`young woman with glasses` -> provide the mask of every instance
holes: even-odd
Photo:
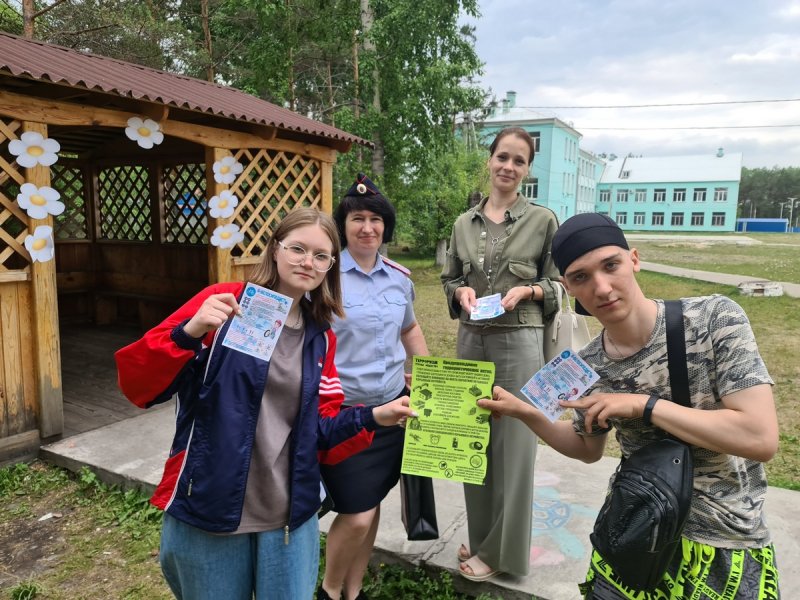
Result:
[[[177,599],[292,599],[312,598],[318,570],[320,486],[319,460],[336,462],[369,445],[376,429],[397,423],[411,414],[406,398],[377,407],[352,407],[340,411],[343,395],[334,360],[336,339],[329,326],[334,316],[343,315],[340,290],[338,233],[331,218],[313,208],[294,209],[277,227],[249,281],[292,298],[292,307],[269,362],[221,345],[233,316],[238,313],[244,282],[208,286],[140,340],[116,352],[121,391],[133,402],[144,408],[177,397],[176,433],[162,479],[150,502],[165,510],[160,552],[162,571]]]
[[[344,248],[340,260],[345,315],[334,320],[333,327],[340,342],[336,359],[347,404],[361,403],[377,407],[407,394],[404,364],[407,356],[428,354],[426,342],[413,311],[414,292],[409,270],[379,254],[380,246],[392,239],[395,223],[395,209],[366,176],[360,173],[334,214]],[[337,464],[323,466],[323,478],[333,499],[337,515],[330,526],[326,543],[326,570],[316,598],[322,600],[364,600],[366,596],[360,587],[372,552],[380,517],[380,503],[399,480],[404,434],[400,426],[378,430],[370,448]]]

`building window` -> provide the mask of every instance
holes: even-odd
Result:
[[[723,202],[727,201],[728,188],[715,188],[714,195],[714,202]]]
[[[694,189],[693,202],[706,202],[706,188],[696,188]]]
[[[643,203],[646,202],[647,196],[647,190],[645,189],[639,189],[635,190],[635,202]]]
[[[628,195],[629,191],[626,189],[619,189],[621,190],[617,190],[617,196],[616,198],[617,202],[627,202],[628,200]]]
[[[599,201],[602,203],[606,203],[610,202],[611,193],[610,190],[601,190],[600,193]]]
[[[620,174],[620,179],[628,179],[630,176],[630,171],[628,170],[622,170]]]
[[[657,212],[652,214],[652,218],[651,223],[654,226],[663,226],[664,224],[664,213],[662,212]]]
[[[529,178],[524,181],[522,187],[522,193],[526,198],[530,200],[534,200],[538,199],[538,178]]]
[[[625,212],[620,212],[616,213],[616,222],[620,225],[626,225],[627,223],[627,213]]]
[[[643,212],[636,212],[634,213],[634,217],[633,224],[636,225],[644,225],[645,223],[645,213]]]
[[[684,214],[682,213],[673,213],[671,216],[671,225],[674,226],[683,226],[684,222]]]
[[[533,140],[534,144],[534,149],[535,153],[539,153],[540,151],[540,132],[536,131],[534,132],[529,132],[529,133]]]
[[[704,223],[704,213],[700,212],[693,212],[691,218],[691,226],[702,226]]]
[[[661,203],[665,202],[666,198],[666,189],[658,189],[654,190],[654,202],[657,203]]]
[[[678,188],[673,191],[673,202],[685,202],[686,192],[686,188]]]
[[[712,219],[711,226],[719,226],[721,227],[725,225],[725,212],[713,212],[712,215]]]

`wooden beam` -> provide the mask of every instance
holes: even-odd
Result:
[[[209,240],[208,254],[209,284],[226,282],[232,279],[231,251],[213,246],[210,242],[214,229],[223,224],[223,220],[212,218],[209,213],[207,220],[209,226],[207,231]],[[209,199],[227,189],[228,185],[217,183],[214,178],[213,167],[214,163],[231,154],[228,150],[220,148],[206,148],[206,197]]]
[[[29,270],[15,270],[13,271],[0,271],[0,283],[20,281],[30,281],[31,277]]]
[[[60,349],[55,260],[44,262],[33,262],[31,266],[33,313],[35,322],[33,343],[36,362],[37,389],[39,398],[40,419],[39,428],[42,437],[49,437],[63,433],[63,402],[61,378]],[[26,180],[38,187],[50,185],[50,167],[36,166],[26,169]],[[36,131],[47,138],[47,126],[39,123],[23,122],[23,131]],[[48,225],[53,228],[53,217],[49,214],[46,219],[29,221],[29,230],[33,231],[37,225]]]
[[[321,190],[322,204],[321,209],[328,214],[332,214],[333,200],[333,183],[332,179],[333,171],[333,166],[331,163],[323,162],[321,164]]]
[[[139,116],[146,113],[136,113],[106,109],[52,100],[47,100],[0,90],[0,114],[9,116],[15,119],[51,125],[74,126],[101,126],[125,128],[130,117]],[[291,152],[326,162],[335,162],[338,148],[349,148],[351,144],[335,140],[329,140],[331,147],[282,139],[275,137],[268,139],[255,134],[200,125],[179,121],[167,120],[160,122],[163,134],[187,140],[209,148],[218,148],[231,150],[245,148],[266,148]],[[268,129],[264,129],[262,133],[269,133]],[[238,123],[246,123],[242,121],[234,121]]]
[[[24,460],[35,458],[38,452],[40,444],[40,435],[38,431],[34,430],[10,436],[6,438],[0,439],[0,467]]]

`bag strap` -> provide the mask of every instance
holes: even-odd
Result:
[[[665,322],[669,377],[672,396],[672,401],[690,408],[690,397],[686,350],[685,333],[681,300],[670,300],[665,302]]]

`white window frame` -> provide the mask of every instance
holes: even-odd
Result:
[[[714,202],[726,202],[728,195],[728,188],[718,187],[714,191]]]
[[[684,212],[675,212],[677,213],[672,213],[671,218],[671,226],[675,227],[684,225]]]
[[[616,201],[621,203],[624,202],[628,202],[628,200],[629,190],[625,189],[618,189],[616,195]]]
[[[698,202],[698,203],[707,201],[706,200],[707,188],[695,188],[693,191],[693,202]]]
[[[647,198],[647,190],[645,189],[636,189],[635,192],[635,202],[642,203],[646,202]]]
[[[705,214],[702,212],[691,212],[691,226],[704,226],[704,218]]]
[[[600,190],[599,202],[603,203],[609,203],[611,199],[611,190]]]
[[[634,212],[633,223],[634,226],[644,226],[645,224],[646,213],[644,212]]]
[[[685,202],[686,194],[686,188],[677,188],[673,190],[673,202],[679,203]]]
[[[651,219],[651,226],[664,226],[664,220],[665,214],[662,212],[653,212]]]
[[[615,216],[615,221],[616,221],[618,225],[626,225],[627,223],[627,212],[617,212]]]
[[[725,227],[725,220],[726,214],[723,212],[713,212],[711,219],[711,226],[718,227]]]
[[[666,189],[655,189],[654,192],[653,203],[661,203],[665,202],[666,198]]]

